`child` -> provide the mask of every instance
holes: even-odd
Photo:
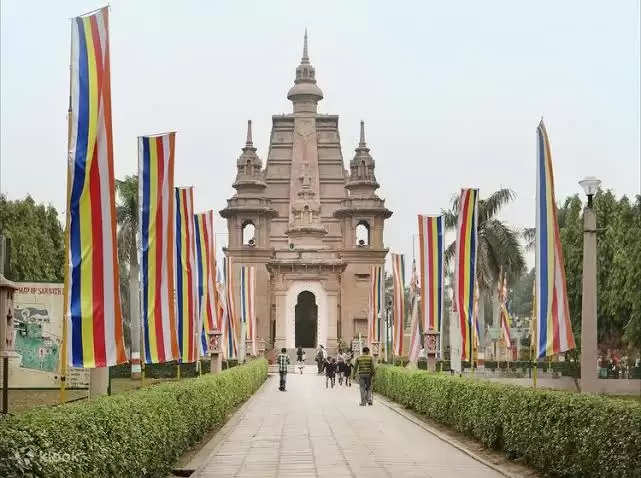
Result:
[[[344,370],[345,360],[344,355],[341,350],[341,349],[338,350],[337,359],[337,370],[339,386],[343,384]]]
[[[333,389],[335,384],[336,364],[336,359],[332,357],[331,359],[327,361],[325,366],[326,384],[326,388],[330,388],[329,387],[330,382]]]
[[[351,387],[351,378],[353,370],[353,365],[350,358],[348,358],[345,363],[343,367],[343,371],[345,376],[345,385]]]
[[[303,351],[303,354],[298,358],[297,365],[301,374],[303,374],[303,372],[305,364],[305,354]]]

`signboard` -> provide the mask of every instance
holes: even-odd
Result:
[[[57,388],[60,383],[59,377],[62,342],[63,312],[63,283],[15,283],[18,287],[14,295],[14,327],[13,334],[16,356],[10,359],[9,388]],[[70,368],[68,372],[66,382],[69,388],[87,388],[89,381],[89,370]]]

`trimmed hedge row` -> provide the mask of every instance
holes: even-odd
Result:
[[[545,474],[566,477],[641,477],[641,403],[596,396],[557,391],[532,389],[421,371],[413,371],[391,366],[381,366],[376,369],[375,390],[407,407],[479,440],[487,447],[502,450],[512,459],[519,458]]]
[[[267,362],[261,358],[248,364],[230,369],[218,374],[161,384],[118,395],[101,397],[91,401],[46,408],[38,408],[0,420],[0,476],[77,477],[136,476],[167,476],[173,463],[192,445],[198,442],[210,430],[223,423],[230,412],[254,393],[267,378]]]
[[[145,365],[145,378],[177,378],[177,361],[162,363]],[[110,378],[130,378],[131,374],[131,363],[126,363],[116,366],[110,367]],[[186,363],[181,365],[181,378],[189,378],[198,376],[198,372],[196,366],[196,362]],[[222,360],[222,369],[224,370],[238,365],[238,360]],[[206,374],[210,372],[211,360],[201,360],[202,373]]]

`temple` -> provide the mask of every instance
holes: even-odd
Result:
[[[372,265],[383,265],[388,251],[383,242],[384,221],[393,214],[375,192],[380,187],[375,176],[375,162],[366,143],[364,121],[360,125],[360,140],[348,170],[344,168],[338,125],[338,115],[318,114],[318,104],[324,96],[316,80],[316,72],[309,59],[307,33],[305,32],[303,54],[292,86],[287,95],[293,106],[292,113],[272,116],[272,127],[265,168],[253,144],[251,121],[248,122],[246,142],[236,164],[237,171],[233,186],[236,191],[220,214],[227,222],[229,237],[225,255],[232,260],[235,294],[238,290],[239,266],[247,265],[256,267],[256,289],[255,304],[258,337],[271,347],[292,349],[296,347],[313,348],[323,343],[332,352],[342,343],[348,344],[360,334],[366,338],[370,270]]]

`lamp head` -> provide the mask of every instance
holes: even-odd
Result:
[[[587,176],[582,180],[578,182],[583,189],[588,198],[588,207],[592,209],[592,198],[596,193],[602,181],[593,176]]]

